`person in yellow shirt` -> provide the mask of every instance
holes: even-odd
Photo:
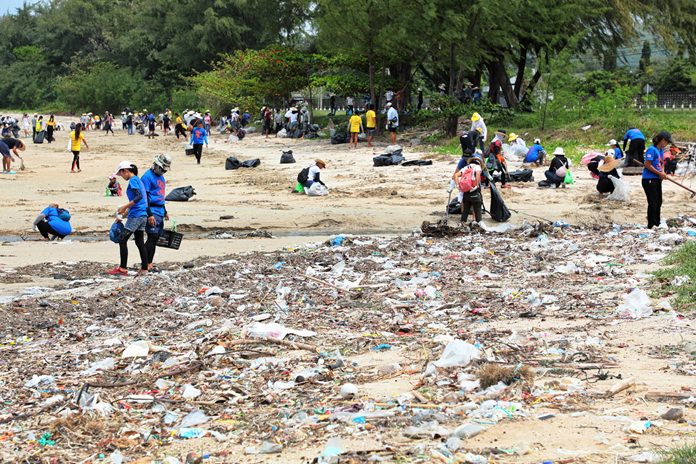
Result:
[[[372,147],[372,141],[374,137],[376,130],[377,119],[374,109],[375,108],[374,104],[369,104],[368,109],[365,115],[366,121],[365,127],[367,135],[368,147]]]
[[[184,122],[181,116],[177,113],[175,113],[175,134],[177,139],[178,139],[181,134],[185,140],[186,138],[186,131],[184,128]]]
[[[355,148],[357,148],[358,142],[358,137],[359,133],[363,131],[363,125],[361,116],[359,115],[359,111],[355,111],[355,112],[350,118],[349,122],[350,142],[349,149],[351,144]]]
[[[87,143],[82,132],[82,123],[76,123],[75,130],[71,131],[69,141],[69,148],[73,155],[73,159],[71,173],[76,173],[75,169],[77,168],[77,172],[81,172],[80,166],[79,159],[81,148],[81,144],[85,143],[84,144],[87,149],[89,148]]]

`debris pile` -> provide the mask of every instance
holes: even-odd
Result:
[[[636,331],[668,334],[693,324],[693,315],[677,314],[666,301],[650,301],[650,276],[644,272],[681,241],[692,239],[687,225],[681,223],[665,232],[616,227],[603,229],[528,224],[499,233],[476,230],[445,239],[414,235],[397,238],[344,236],[293,250],[239,255],[174,267],[143,278],[118,280],[87,275],[83,265],[3,270],[17,278],[28,272],[49,276],[57,274],[66,282],[55,290],[42,289],[3,304],[0,389],[0,459],[5,462],[150,462],[241,462],[245,456],[280,455],[282,462],[365,462],[378,460],[412,462],[540,462],[547,459],[582,459],[588,454],[631,457],[651,452],[651,442],[638,442],[645,433],[653,438],[694,432],[693,353],[674,349],[664,375],[676,376],[672,390],[646,391],[645,383],[655,372],[632,365],[637,353],[618,335],[633,323]],[[588,425],[594,424],[589,450],[566,435],[543,437],[553,429]],[[640,351],[640,356],[660,359],[662,351]],[[505,437],[511,426],[528,432]]]

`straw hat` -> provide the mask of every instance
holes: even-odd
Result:
[[[316,159],[314,163],[322,169],[326,168],[326,162],[320,159]]]
[[[604,158],[604,162],[601,166],[597,167],[600,172],[609,172],[613,170],[619,166],[620,162],[616,160],[613,154],[607,154]]]

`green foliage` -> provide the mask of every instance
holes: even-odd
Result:
[[[63,108],[76,113],[88,111],[107,111],[116,112],[126,106],[138,107],[147,105],[151,107],[164,108],[168,103],[161,88],[157,84],[132,74],[130,70],[118,67],[111,62],[102,62],[85,69],[74,67],[68,75],[59,78],[56,88],[59,103]]]
[[[660,71],[657,77],[655,87],[657,91],[679,92],[696,91],[696,66],[683,58],[677,58],[669,62],[667,66]]]
[[[696,444],[684,444],[686,445],[665,450],[660,453],[664,459],[659,464],[691,464],[696,463]]]
[[[688,242],[672,252],[664,262],[671,267],[669,267],[653,272],[660,286],[655,290],[656,294],[663,297],[668,296],[672,296],[672,303],[674,308],[679,311],[692,310],[696,309],[696,304],[693,297],[696,293],[696,242]],[[671,283],[676,276],[689,276],[690,281],[680,286],[675,286]],[[692,447],[691,452],[691,456],[696,456],[696,450]]]
[[[196,75],[191,80],[198,90],[199,96],[208,100],[209,104],[219,110],[230,108],[234,106],[250,109],[256,109],[265,104],[281,106],[287,103],[293,91],[304,89],[310,85],[310,77],[314,70],[321,68],[323,61],[321,56],[301,52],[286,48],[271,47],[258,51],[252,50],[238,51],[233,55],[227,55],[215,63],[213,70]]]

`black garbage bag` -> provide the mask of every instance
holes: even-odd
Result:
[[[449,214],[461,214],[461,205],[460,201],[456,198],[450,202],[448,206],[448,210]]]
[[[228,170],[235,170],[241,167],[242,167],[242,163],[235,157],[231,156],[226,159],[225,165],[225,169]]]
[[[241,163],[241,166],[247,168],[254,168],[260,165],[261,163],[260,159],[256,159],[246,160]]]
[[[489,213],[494,220],[498,222],[505,222],[511,217],[511,213],[505,204],[503,199],[498,190],[492,182],[490,186],[491,194],[491,199],[490,204]]]
[[[530,169],[523,169],[521,170],[517,170],[509,173],[511,183],[512,182],[534,182],[533,171]]]
[[[340,144],[347,143],[348,141],[348,135],[345,129],[341,128],[340,129],[336,129],[336,131],[332,137],[331,135],[331,144]]]
[[[33,143],[40,144],[42,144],[44,141],[44,137],[45,139],[46,132],[42,130],[36,134],[33,140]]]
[[[192,198],[196,194],[194,188],[191,186],[187,186],[185,187],[181,187],[173,189],[165,198],[166,201],[187,201]]]
[[[401,166],[426,166],[431,165],[433,164],[432,160],[410,160],[402,163],[401,162]]]
[[[236,135],[240,141],[241,140],[246,136],[246,131],[243,129],[239,129]]]
[[[373,165],[376,167],[387,166],[398,165],[405,161],[405,159],[402,155],[398,154],[383,154],[373,157]]]
[[[296,163],[296,161],[294,158],[292,149],[287,151],[282,151],[281,157],[280,160],[280,164],[289,164]]]

